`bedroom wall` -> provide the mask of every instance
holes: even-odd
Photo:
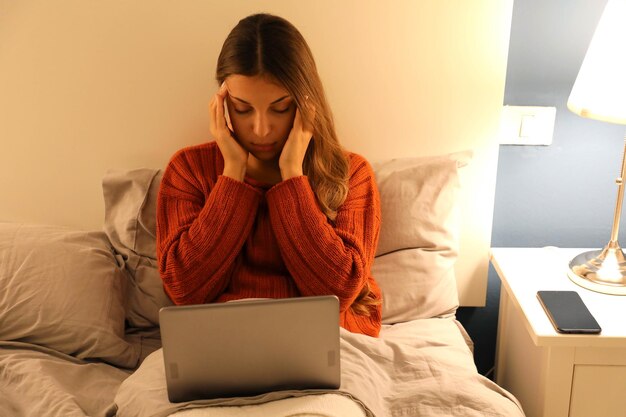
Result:
[[[492,247],[536,247],[549,246],[572,247],[603,247],[610,237],[616,194],[615,177],[619,174],[625,126],[609,124],[579,117],[567,110],[566,102],[598,21],[607,0],[515,0],[513,13],[504,104],[551,106],[557,107],[553,144],[549,146],[500,146],[492,236]],[[459,316],[476,341],[476,360],[482,372],[486,372],[493,366],[494,360],[500,284],[495,271],[491,267],[486,308],[464,309]]]
[[[457,268],[461,298],[466,305],[484,304],[497,158],[498,116],[503,94],[512,0],[474,0],[470,2],[431,0],[399,0],[391,3],[371,0],[313,1],[268,0],[262,1],[152,0],[148,1],[98,0],[0,0],[0,188],[1,192],[0,220],[58,224],[89,229],[101,229],[103,217],[101,179],[108,168],[163,167],[178,148],[208,140],[208,104],[217,87],[213,79],[215,61],[225,36],[241,17],[263,10],[286,17],[301,30],[313,50],[344,145],[374,161],[386,158],[437,154],[475,148],[474,162],[464,169],[467,187],[462,199],[464,214],[460,258]]]

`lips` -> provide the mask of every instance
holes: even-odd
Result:
[[[262,152],[268,152],[274,150],[275,146],[276,146],[276,142],[268,144],[251,144],[251,146],[255,151]]]

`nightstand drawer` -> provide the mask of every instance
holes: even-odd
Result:
[[[626,396],[624,392],[626,385],[626,366],[586,365],[575,365],[572,387],[572,399],[569,417],[593,417],[598,416],[613,417],[623,417],[626,409]]]

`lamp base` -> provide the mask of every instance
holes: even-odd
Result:
[[[573,258],[569,265],[568,277],[576,284],[587,289],[597,292],[614,295],[626,295],[626,257],[618,243],[612,242],[602,250],[590,251],[582,253]]]

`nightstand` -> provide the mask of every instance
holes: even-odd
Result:
[[[586,249],[562,249],[549,247],[545,248],[492,248],[491,261],[501,280],[501,291],[496,358],[496,382],[517,397],[528,417],[626,417],[626,297],[596,293],[578,286],[569,280],[567,273],[569,260]],[[536,297],[537,290],[576,290],[602,328],[601,335],[564,335],[556,332]]]

